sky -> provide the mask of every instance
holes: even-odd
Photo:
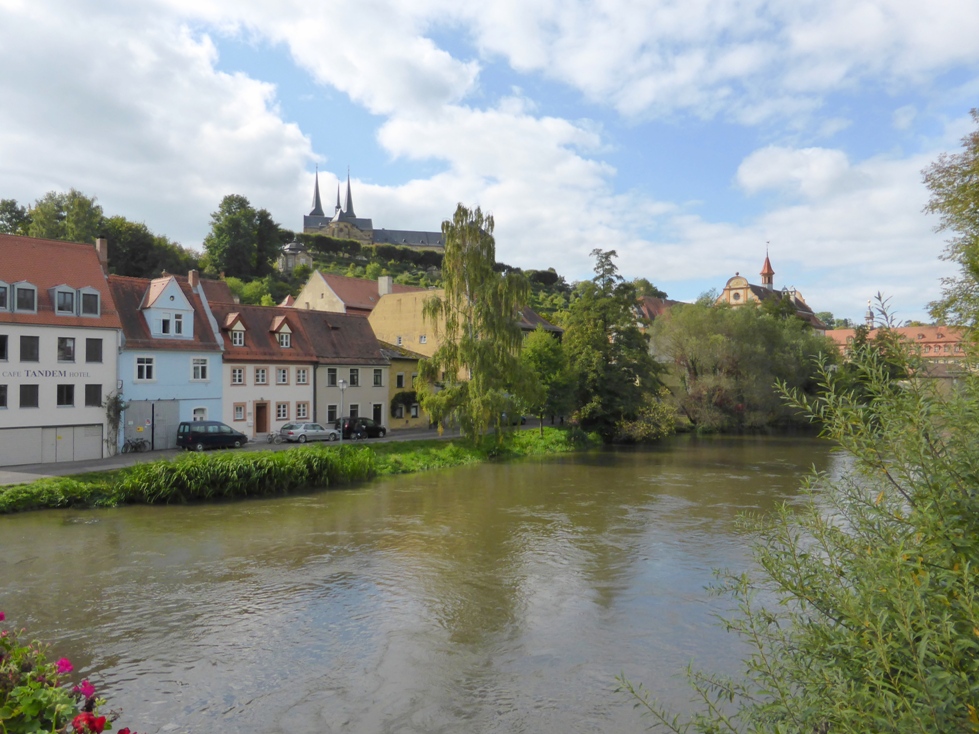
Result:
[[[108,215],[121,215],[198,250],[222,197],[241,193],[288,229],[299,230],[310,208],[316,170],[328,209],[349,169],[356,214],[373,219],[375,228],[437,230],[460,203],[494,214],[498,261],[527,269],[554,268],[569,281],[591,277],[593,249],[615,250],[622,276],[647,278],[677,300],[693,300],[740,272],[757,284],[767,248],[779,287],[797,288],[814,310],[860,320],[870,298],[882,292],[899,319],[922,319],[955,267],[940,259],[947,234],[937,233],[920,172],[943,152],[956,152],[972,125],[968,111],[979,103],[979,2],[962,0],[491,0],[482,4],[452,0],[0,0],[0,195],[28,206],[47,192],[76,189],[96,198]]]

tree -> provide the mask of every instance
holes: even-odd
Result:
[[[211,230],[206,236],[203,243],[210,267],[214,272],[242,278],[264,277],[272,273],[274,261],[281,252],[284,241],[291,233],[284,232],[265,209],[256,211],[245,197],[240,195],[228,195],[223,198],[218,210],[211,215]]]
[[[642,406],[656,394],[660,386],[658,375],[660,370],[648,351],[648,338],[638,328],[635,312],[636,297],[634,285],[623,281],[614,262],[617,252],[596,249],[590,254],[596,258],[594,279],[579,284],[567,317],[564,343],[571,373],[575,420],[587,431],[597,431],[607,443],[614,439],[623,420],[635,420]]]
[[[502,413],[514,410],[515,391],[520,382],[519,354],[522,338],[517,316],[529,298],[529,284],[519,273],[500,274],[495,271],[494,221],[492,215],[484,215],[479,207],[472,211],[459,204],[451,221],[442,222],[444,253],[442,276],[444,292],[431,297],[425,304],[424,315],[431,324],[439,345],[432,357],[420,363],[421,386],[419,393],[421,407],[438,423],[452,414],[458,417],[463,432],[473,443],[479,443],[491,424],[496,426],[498,440],[502,440]]]
[[[679,410],[702,432],[758,428],[780,423],[797,422],[804,419],[786,405],[774,387],[777,380],[810,393],[815,387],[815,358],[821,354],[836,354],[836,349],[827,339],[816,334],[801,320],[777,310],[771,313],[763,307],[748,305],[732,308],[707,302],[674,306],[668,314],[656,319],[651,332],[656,353],[668,358],[671,365],[666,379]]]
[[[721,585],[738,603],[738,612],[725,624],[746,642],[749,652],[740,675],[730,678],[694,671],[689,678],[703,706],[686,722],[654,703],[640,686],[622,682],[657,723],[675,732],[878,732],[938,734],[979,731],[979,495],[976,491],[976,468],[979,464],[979,377],[967,373],[955,390],[944,390],[931,379],[893,379],[892,374],[915,374],[922,366],[906,349],[885,353],[867,343],[849,356],[870,390],[857,396],[827,363],[821,368],[817,398],[794,393],[793,403],[823,426],[822,434],[847,451],[847,468],[836,477],[813,476],[805,505],[783,506],[772,518],[745,521],[754,540],[754,569],[744,574],[725,574]]]
[[[974,327],[979,324],[979,128],[962,138],[963,150],[957,154],[942,154],[937,161],[923,171],[924,181],[932,193],[925,211],[938,214],[940,218],[937,230],[953,233],[941,258],[958,264],[960,271],[958,276],[943,279],[943,294],[941,299],[930,304],[931,314],[934,318],[947,322],[964,324]],[[971,114],[974,122],[979,123],[979,109],[972,109]]]
[[[520,356],[524,371],[528,378],[528,385],[525,391],[525,400],[531,413],[539,417],[542,435],[545,415],[562,415],[568,406],[568,390],[570,383],[567,368],[567,362],[561,342],[539,324],[536,329],[525,337]]]
[[[633,285],[636,291],[637,296],[642,297],[648,297],[667,298],[667,293],[659,289],[651,283],[648,279],[642,277],[638,277],[633,280]]]
[[[169,273],[184,274],[199,265],[196,253],[181,247],[164,237],[153,234],[144,223],[134,223],[120,216],[114,216],[104,220],[102,232],[108,240],[109,248],[109,267],[111,273],[131,277],[150,278],[157,277],[165,271]]]
[[[93,243],[100,232],[103,221],[103,211],[94,197],[90,198],[73,188],[66,193],[49,192],[35,202],[28,212],[30,220],[27,230],[29,236],[46,239],[62,240],[83,243]]]
[[[0,233],[5,234],[26,235],[28,231],[30,223],[30,217],[26,208],[19,205],[17,201],[13,199],[0,199]]]
[[[275,264],[282,252],[282,248],[286,242],[292,239],[292,233],[282,230],[265,208],[255,212],[255,254],[254,267],[252,273],[255,277],[267,277],[275,271]]]

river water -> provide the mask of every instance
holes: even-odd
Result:
[[[837,461],[828,444],[808,439],[749,437],[702,439],[680,437],[648,450],[621,450],[502,465],[483,465],[372,482],[359,487],[284,498],[211,505],[41,512],[0,518],[0,606],[11,622],[55,643],[55,655],[67,655],[123,715],[118,724],[144,732],[491,733],[639,732],[646,724],[616,688],[615,676],[624,673],[682,711],[688,698],[682,672],[689,661],[712,670],[734,671],[742,650],[712,619],[730,603],[705,592],[713,567],[747,568],[746,540],[734,523],[739,511],[764,511],[797,497],[800,479],[811,467],[832,471]]]

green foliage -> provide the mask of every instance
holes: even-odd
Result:
[[[591,253],[596,258],[595,279],[579,284],[565,323],[564,346],[571,374],[574,418],[586,432],[596,431],[607,443],[615,439],[620,422],[634,420],[651,395],[655,395],[660,388],[659,375],[660,369],[648,352],[648,339],[638,328],[634,311],[636,298],[634,284],[623,282],[614,263],[615,251],[595,250]]]
[[[13,199],[0,199],[0,234],[27,235],[31,220],[26,207],[19,205],[17,201]]]
[[[561,342],[553,335],[539,325],[536,329],[525,337],[520,357],[527,383],[524,389],[524,401],[530,413],[540,417],[542,429],[544,415],[562,415],[570,408],[569,393],[571,382],[566,356]]]
[[[702,432],[740,430],[804,421],[803,417],[784,403],[774,386],[777,379],[808,392],[815,390],[815,359],[819,354],[836,355],[836,348],[826,339],[816,334],[800,319],[772,313],[751,305],[731,308],[707,302],[676,306],[655,321],[651,332],[656,353],[668,359],[671,366],[666,379],[680,411]]]
[[[390,413],[392,417],[396,416],[398,407],[401,406],[406,416],[410,410],[411,406],[418,402],[417,392],[413,390],[404,390],[398,392],[392,397],[390,407]]]
[[[937,161],[923,171],[924,181],[932,193],[926,211],[940,215],[938,230],[953,233],[942,259],[956,263],[960,269],[960,275],[943,279],[943,297],[930,305],[932,316],[943,321],[965,324],[974,327],[979,325],[979,128],[962,139],[963,150],[955,155],[942,154]],[[979,109],[972,109],[973,122],[979,124]]]
[[[638,277],[631,281],[638,297],[650,297],[667,298],[667,293],[659,289],[651,283],[648,279],[642,277]]]
[[[66,193],[49,192],[35,202],[28,212],[30,222],[27,228],[27,234],[33,237],[84,243],[93,243],[100,232],[103,216],[102,208],[96,202],[94,197],[90,198],[73,188]]]
[[[131,222],[120,216],[113,216],[103,221],[102,232],[108,240],[109,250],[108,258],[110,271],[114,274],[142,278],[152,278],[160,276],[164,271],[173,274],[185,274],[190,270],[198,267],[198,255],[161,236],[154,235],[145,224]]]
[[[260,278],[269,275],[273,268],[272,262],[280,255],[284,241],[292,235],[281,229],[272,219],[270,214],[264,209],[256,211],[244,196],[228,195],[223,198],[217,211],[211,214],[211,228],[203,243],[210,269],[215,273],[224,273],[228,276],[247,278]]]
[[[724,574],[721,589],[733,595],[740,611],[725,624],[746,642],[750,650],[741,675],[733,679],[692,671],[691,681],[703,708],[685,721],[654,703],[642,688],[622,682],[655,722],[675,732],[881,732],[938,734],[979,731],[979,442],[979,377],[967,375],[956,389],[943,389],[935,380],[893,378],[917,373],[922,364],[901,348],[884,352],[867,343],[850,353],[850,360],[866,387],[858,395],[825,360],[817,378],[822,389],[816,397],[794,392],[791,402],[823,426],[823,435],[845,449],[847,458],[840,476],[815,475],[808,486],[808,502],[794,509],[784,505],[773,517],[745,520],[754,538],[755,570],[742,575]]]
[[[657,396],[648,396],[646,403],[640,407],[634,420],[624,419],[618,423],[616,441],[626,443],[651,443],[674,434],[676,430],[676,409],[668,398],[668,392],[664,387]]]
[[[496,269],[493,216],[484,216],[479,207],[472,211],[459,204],[452,220],[443,223],[444,259],[442,264],[444,295],[431,297],[424,306],[424,316],[432,325],[440,345],[431,358],[421,362],[419,399],[423,410],[437,423],[454,414],[465,435],[478,444],[491,425],[495,425],[497,440],[502,436],[501,414],[512,408],[522,337],[517,314],[526,304],[530,288],[521,274],[498,274]]]

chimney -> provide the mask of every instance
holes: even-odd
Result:
[[[99,261],[104,273],[108,275],[108,238],[100,237],[96,239],[96,248]]]
[[[191,269],[188,273],[188,283],[192,290],[196,292],[199,287],[200,283],[199,272],[195,269]]]
[[[393,289],[393,276],[380,276],[378,279],[378,294],[381,296],[392,293]]]

